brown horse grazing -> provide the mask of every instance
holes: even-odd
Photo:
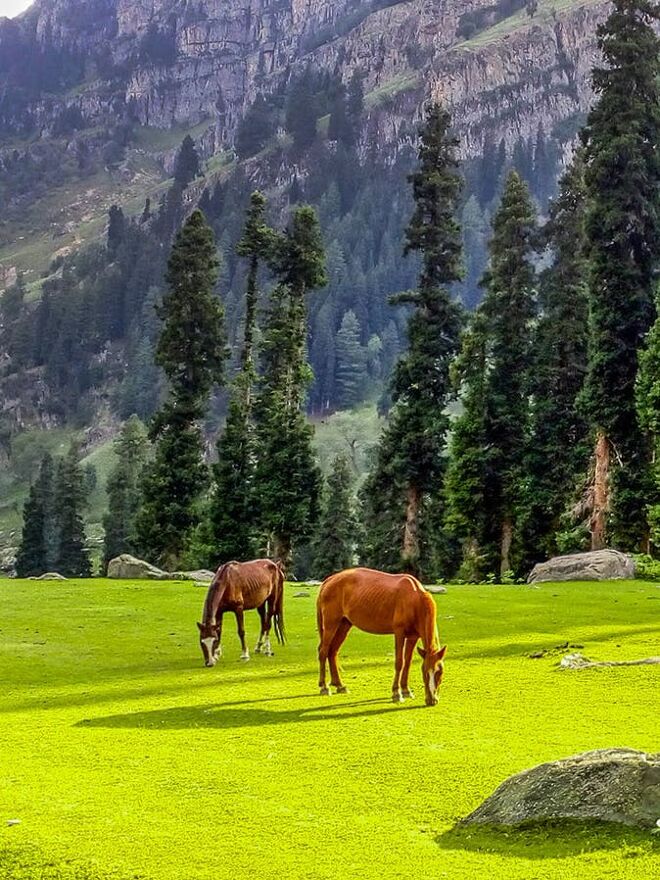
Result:
[[[200,643],[206,667],[213,667],[221,653],[222,622],[224,613],[231,610],[236,616],[238,632],[242,648],[241,660],[250,660],[245,638],[244,621],[244,611],[257,609],[261,619],[261,632],[254,652],[273,656],[269,637],[272,622],[278,642],[284,644],[283,596],[284,574],[281,565],[266,558],[242,563],[233,561],[220,566],[208,590],[204,605],[202,622],[197,624],[200,636]]]
[[[409,670],[415,646],[420,639],[424,648],[417,648],[423,660],[422,673],[427,707],[438,703],[438,691],[443,675],[446,646],[439,648],[436,625],[436,608],[434,600],[417,579],[407,574],[389,574],[365,568],[353,568],[331,575],[321,585],[317,601],[317,619],[320,638],[319,652],[320,672],[319,684],[321,695],[330,695],[330,690],[326,683],[326,661],[330,661],[331,685],[340,693],[347,693],[341,680],[337,664],[337,654],[352,626],[372,634],[395,634],[395,675],[392,690],[392,701],[401,703],[404,698],[414,696],[408,685]]]

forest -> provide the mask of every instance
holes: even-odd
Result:
[[[554,188],[558,160],[543,131],[508,155],[502,144],[490,144],[482,159],[459,166],[450,116],[441,105],[428,105],[417,151],[387,168],[360,159],[355,129],[363,96],[359,74],[346,89],[309,69],[280,94],[257,99],[238,132],[237,149],[244,158],[261,154],[277,126],[288,132],[288,150],[308,156],[310,173],[273,198],[254,190],[240,165],[193,207],[189,198],[202,169],[193,141],[182,142],[171,185],[157,207],[148,203],[135,220],[111,208],[105,243],[64,258],[44,282],[42,298],[32,302],[20,278],[1,298],[8,373],[40,371],[53,414],[83,423],[104,396],[124,425],[117,442],[118,464],[109,481],[104,558],[131,551],[174,570],[267,552],[284,560],[298,576],[321,576],[356,561],[392,570],[404,568],[428,579],[516,580],[534,563],[555,553],[608,546],[653,556],[660,537],[660,474],[657,469],[660,339],[656,300],[658,236],[658,41],[645,5],[620,3],[598,36],[605,63],[592,74],[597,101],[585,122],[571,163]],[[45,460],[29,497],[17,567],[23,575],[44,571],[52,561],[63,574],[86,575],[91,570],[80,510],[80,480],[75,449],[57,466]],[[363,482],[346,459],[338,459],[324,481],[315,459],[309,415],[376,401],[385,422]],[[388,217],[382,229],[368,221],[375,213]]]

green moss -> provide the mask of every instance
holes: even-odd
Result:
[[[272,658],[258,656],[243,665],[232,619],[225,628],[225,656],[214,669],[203,669],[195,628],[205,591],[188,584],[97,581],[56,583],[0,581],[0,679],[4,684],[0,715],[0,876],[16,880],[144,877],[153,880],[207,880],[254,876],[325,879],[418,877],[502,880],[648,880],[657,868],[655,837],[600,826],[552,827],[497,834],[487,830],[459,832],[453,826],[510,774],[543,761],[595,748],[617,745],[657,750],[657,671],[652,666],[558,672],[556,655],[534,660],[528,654],[569,641],[593,659],[645,657],[657,651],[656,585],[642,582],[599,584],[545,584],[538,587],[451,587],[438,601],[440,633],[450,647],[440,706],[426,710],[419,699],[397,707],[389,702],[393,640],[352,631],[341,654],[350,696],[317,697],[315,598],[292,598],[299,586],[287,586],[286,618],[291,642]],[[250,642],[256,639],[256,613],[246,616]]]

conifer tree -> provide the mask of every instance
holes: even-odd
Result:
[[[514,541],[519,541],[524,490],[526,446],[529,428],[528,382],[532,356],[532,324],[536,307],[536,276],[533,262],[536,228],[536,213],[527,187],[516,171],[512,172],[507,180],[501,203],[493,221],[493,237],[489,245],[490,261],[483,283],[486,291],[483,303],[488,335],[485,433],[488,473],[486,491],[492,516],[499,534],[499,572],[502,576],[514,568],[512,552]]]
[[[352,475],[349,463],[345,457],[340,455],[333,460],[325,491],[314,544],[314,572],[317,577],[324,578],[334,572],[350,567],[354,562],[357,530],[358,526],[352,487]]]
[[[79,462],[79,450],[74,442],[67,453],[59,462],[55,480],[54,507],[56,513],[57,533],[57,551],[55,559],[55,569],[65,577],[91,577],[91,564],[83,518],[83,512],[86,501],[83,474]]]
[[[556,540],[561,518],[573,496],[577,480],[586,470],[588,456],[587,427],[578,405],[578,398],[586,375],[588,335],[587,263],[585,251],[584,218],[585,214],[584,165],[579,152],[560,183],[560,195],[550,204],[549,220],[543,230],[543,241],[552,254],[553,264],[540,276],[539,299],[541,315],[534,333],[533,364],[529,389],[532,397],[530,436],[527,467],[529,474],[528,491],[529,505],[527,534],[530,562],[557,554],[558,548]]]
[[[168,263],[166,279],[169,289],[158,311],[163,324],[156,352],[156,363],[163,368],[169,387],[169,399],[154,418],[150,431],[155,447],[154,459],[146,468],[143,484],[143,500],[137,520],[138,542],[144,554],[165,566],[176,566],[186,548],[192,530],[199,522],[199,499],[208,479],[200,421],[205,416],[211,390],[223,380],[225,349],[222,305],[213,292],[218,273],[218,260],[212,231],[200,211],[195,211],[186,222],[175,240]]]
[[[316,212],[310,206],[300,206],[295,210],[288,230],[277,243],[272,263],[278,282],[271,296],[271,306],[263,336],[262,357],[262,376],[255,408],[258,454],[258,462],[255,480],[261,523],[275,557],[288,563],[294,542],[308,537],[315,516],[320,477],[312,449],[313,428],[305,419],[304,404],[311,373],[306,356],[306,297],[309,292],[327,283],[324,251]]]
[[[135,554],[138,549],[136,530],[136,519],[139,508],[141,495],[141,481],[148,454],[148,437],[145,427],[137,416],[133,415],[124,425],[114,444],[117,462],[107,481],[108,510],[103,519],[104,533],[103,567],[105,568],[110,560],[123,553]]]
[[[589,115],[584,133],[587,199],[586,233],[589,263],[590,339],[589,366],[583,401],[593,440],[593,512],[591,526],[592,547],[597,550],[612,542],[623,550],[635,549],[646,543],[645,505],[648,493],[648,444],[640,429],[635,409],[634,388],[638,365],[637,353],[654,319],[653,286],[660,248],[659,233],[658,188],[660,181],[660,155],[657,148],[660,137],[660,43],[653,26],[660,18],[658,5],[648,0],[615,0],[610,16],[597,33],[605,64],[593,72],[593,85],[598,100]]]
[[[54,464],[51,455],[47,453],[42,459],[37,479],[31,488],[23,512],[24,525],[16,561],[17,577],[27,577],[41,574],[52,569],[54,566],[57,549],[57,538],[54,505]]]
[[[209,564],[216,565],[221,561],[252,558],[257,549],[258,511],[253,493],[256,461],[255,437],[253,419],[253,396],[256,379],[255,358],[255,338],[259,267],[270,260],[274,241],[274,232],[265,222],[266,198],[259,192],[253,192],[242,236],[236,247],[237,253],[248,260],[244,333],[240,369],[233,386],[225,428],[217,444],[218,461],[213,469],[215,486],[210,508],[211,539]]]
[[[382,531],[384,510],[396,515],[403,507],[403,521],[388,524],[384,531],[392,537],[399,533],[400,563],[417,574],[420,570],[424,544],[430,540],[419,533],[429,493],[437,491],[442,482],[445,465],[443,454],[449,422],[446,407],[452,395],[449,373],[450,363],[458,348],[461,324],[461,310],[451,296],[450,287],[462,277],[462,242],[460,226],[456,218],[462,183],[457,170],[456,150],[458,142],[450,132],[450,115],[437,104],[427,108],[425,125],[421,132],[418,170],[410,176],[415,204],[414,212],[406,232],[405,254],[419,252],[423,260],[417,290],[397,297],[395,302],[408,304],[414,307],[408,323],[409,350],[397,363],[391,385],[393,407],[388,425],[382,436],[376,462],[363,493],[366,532]],[[392,491],[403,495],[403,503],[392,497]]]
[[[175,182],[184,190],[200,173],[200,164],[199,159],[193,139],[190,135],[186,135],[183,140],[175,162],[174,175]]]
[[[360,402],[364,397],[367,379],[366,362],[366,353],[360,341],[360,324],[354,312],[350,309],[344,315],[335,339],[336,361],[335,371],[336,375],[335,389],[337,402],[341,408],[350,408]]]

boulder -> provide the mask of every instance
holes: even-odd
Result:
[[[163,580],[171,579],[171,575],[143,560],[141,560],[129,554],[122,554],[108,562],[107,577],[113,579],[140,579]]]
[[[532,570],[526,581],[530,584],[552,581],[595,581],[625,579],[633,579],[635,575],[635,565],[632,558],[618,551],[607,549],[602,550],[555,557],[545,562],[537,564]]]
[[[647,829],[654,829],[660,816],[660,754],[648,754],[627,748],[613,748],[587,752],[560,760],[543,764],[510,777],[467,818],[462,823],[505,826],[564,819],[610,822]]]
[[[57,572],[46,572],[39,576],[33,576],[29,578],[29,580],[48,581],[63,581],[68,579],[66,577]]]
[[[199,569],[201,570],[174,572],[167,576],[172,579],[181,580],[191,580],[198,584],[206,584],[208,587],[216,574],[209,570]]]
[[[444,586],[435,584],[437,585],[425,585],[424,589],[429,593],[434,594],[446,594],[448,590]]]

